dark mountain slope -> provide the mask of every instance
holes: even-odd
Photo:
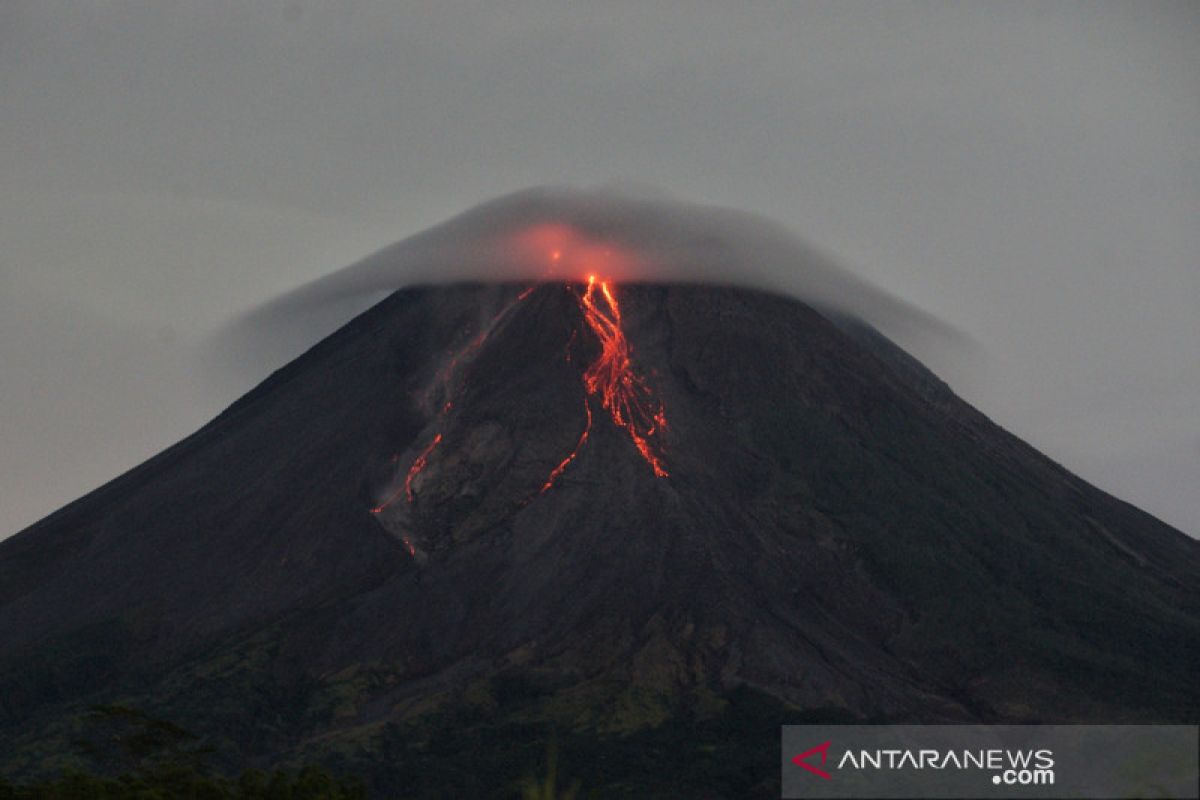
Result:
[[[303,752],[371,771],[377,786],[397,788],[406,769],[434,776],[442,755],[409,748],[451,725],[459,737],[523,759],[548,726],[598,742],[632,742],[652,731],[721,729],[722,743],[753,741],[773,773],[778,724],[797,714],[859,719],[1054,721],[1195,720],[1199,715],[1200,543],[1086,484],[986,420],[916,362],[863,323],[830,319],[793,300],[721,288],[636,286],[617,289],[636,368],[666,410],[661,479],[593,396],[588,404],[582,378],[601,350],[582,318],[578,287],[544,285],[517,301],[519,287],[466,287],[399,291],[282,369],[191,438],[0,545],[0,723],[10,770],[26,770],[70,734],[69,715],[86,703],[121,698],[209,735],[231,759],[235,750],[268,762]],[[540,491],[586,430],[589,438],[548,490]],[[403,478],[423,454],[426,461],[404,498]],[[751,706],[757,728],[736,730]]]

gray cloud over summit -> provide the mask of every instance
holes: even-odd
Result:
[[[590,273],[622,283],[706,283],[754,288],[792,296],[821,308],[851,314],[909,342],[933,339],[962,344],[964,337],[947,324],[855,276],[775,222],[755,214],[672,199],[666,192],[626,187],[618,189],[529,188],[488,201],[332,273],[275,298],[244,315],[216,338],[214,358],[219,361],[221,352],[255,353],[247,367],[260,373],[263,365],[293,355],[343,322],[370,299],[406,286],[465,282],[583,281]]]

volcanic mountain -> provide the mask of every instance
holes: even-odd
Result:
[[[195,731],[227,766],[316,759],[366,776],[382,796],[508,796],[556,739],[565,770],[605,796],[778,797],[778,725],[798,721],[1196,721],[1200,716],[1200,543],[1087,484],[990,422],[867,323],[759,291],[691,285],[618,285],[596,278],[589,282],[411,288],[396,292],[287,365],[187,439],[0,545],[0,770],[18,776],[69,764],[80,712],[99,702],[132,707]]]

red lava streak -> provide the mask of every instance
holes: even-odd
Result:
[[[584,385],[589,395],[598,395],[604,408],[608,410],[614,423],[626,431],[642,456],[651,467],[658,478],[669,474],[663,466],[659,436],[667,426],[665,411],[644,380],[632,367],[631,348],[621,328],[621,311],[608,281],[599,281],[599,297],[596,292],[597,281],[594,275],[589,277],[587,291],[578,299],[585,320],[601,344],[601,353],[583,374]]]
[[[601,353],[584,373],[586,425],[574,449],[549,475],[540,492],[548,491],[569,465],[573,462],[588,439],[593,421],[590,400],[591,396],[598,396],[602,405],[609,413],[614,423],[626,431],[642,457],[650,466],[657,477],[666,477],[668,473],[663,463],[659,436],[667,426],[665,411],[642,377],[633,370],[630,345],[623,332],[620,308],[613,289],[608,281],[598,281],[593,274],[588,279],[587,289],[577,299],[585,321],[600,343]],[[570,342],[566,358],[570,362]]]
[[[486,340],[490,332],[516,305],[527,297],[537,286],[531,286],[524,289],[517,298],[505,306],[482,331],[451,357],[448,363],[439,374],[434,386],[441,385],[444,398],[438,417],[441,422],[454,407],[453,396],[455,388],[455,381],[461,361],[475,354]],[[381,513],[393,504],[403,492],[410,506],[415,500],[412,485],[416,476],[422,472],[426,466],[430,455],[443,439],[443,435],[440,431],[413,462],[408,471],[402,488],[397,490],[384,501],[372,509],[372,513],[377,514]],[[404,541],[410,552],[415,551],[411,542],[405,535]],[[392,462],[398,460],[394,455]]]
[[[414,497],[412,487],[413,479],[423,470],[427,463],[429,456],[432,452],[442,440],[442,434],[438,433],[430,443],[421,453],[410,468],[405,480],[404,487],[406,497],[409,503],[413,503]]]
[[[552,470],[544,484],[540,489],[540,493],[544,493],[552,487],[557,479],[574,460],[588,439],[592,424],[592,416],[589,398],[585,394],[584,401],[584,407],[586,415],[586,425],[574,448],[569,455],[565,458]]]
[[[410,467],[406,476],[402,489],[395,492],[381,504],[372,509],[372,513],[380,513],[390,506],[400,495],[402,490],[411,505],[414,499],[412,484],[415,478],[426,466],[429,456],[442,440],[442,434],[438,433],[426,448],[419,454]]]

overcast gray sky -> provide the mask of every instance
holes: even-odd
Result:
[[[650,183],[688,200],[743,209],[781,221],[861,277],[961,329],[980,345],[970,360],[917,350],[967,400],[1084,477],[1196,536],[1200,528],[1200,4],[847,3],[409,4],[354,2],[4,2],[0,10],[0,535],[7,536],[191,432],[249,387],[245,376],[200,369],[200,344],[235,314],[491,197],[536,184]]]

